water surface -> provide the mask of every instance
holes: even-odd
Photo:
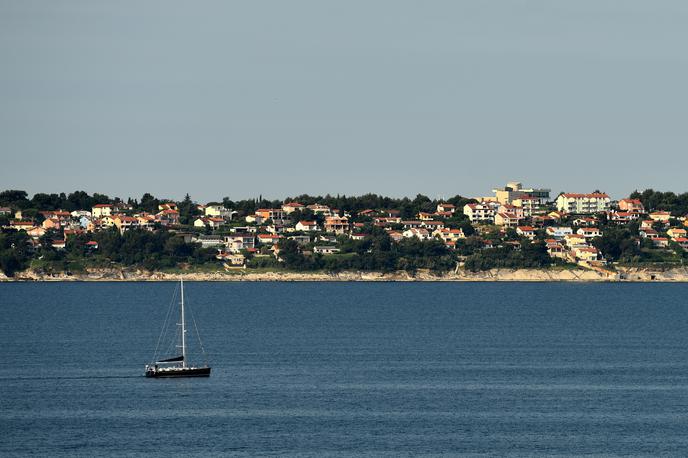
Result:
[[[214,370],[210,379],[144,379],[142,366],[150,360],[175,284],[168,283],[0,283],[0,346],[4,355],[0,371],[0,455],[198,455],[387,456],[455,454],[505,456],[566,455],[688,455],[688,307],[685,284],[438,283],[188,283],[185,287]]]

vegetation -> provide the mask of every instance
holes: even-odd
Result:
[[[446,273],[462,263],[468,270],[476,271],[497,268],[541,268],[564,263],[549,256],[544,241],[544,228],[538,229],[535,243],[523,238],[513,229],[482,225],[478,235],[476,229],[460,211],[448,217],[436,216],[447,228],[461,229],[467,237],[456,242],[455,249],[451,250],[439,239],[421,240],[414,237],[393,242],[387,231],[375,225],[372,217],[360,212],[367,209],[388,210],[404,219],[416,219],[419,212],[434,213],[438,204],[448,202],[459,208],[474,201],[458,195],[448,199],[435,199],[419,194],[414,198],[392,198],[370,193],[360,196],[317,196],[303,195],[287,198],[285,202],[298,202],[304,205],[317,203],[348,213],[351,222],[358,223],[357,232],[368,234],[363,240],[355,240],[343,235],[332,241],[280,239],[278,257],[266,246],[261,246],[258,253],[244,252],[250,269],[309,271],[405,271],[413,273],[421,269]],[[0,234],[0,270],[10,277],[29,267],[44,272],[79,271],[89,267],[133,267],[167,271],[182,268],[219,269],[216,249],[203,249],[200,244],[184,242],[184,238],[157,224],[154,231],[130,230],[122,234],[114,228],[87,234],[68,235],[65,250],[53,248],[53,240],[63,240],[64,234],[50,230],[36,242],[26,232],[4,229]],[[145,193],[141,198],[124,201],[101,194],[90,195],[83,191],[54,194],[37,193],[31,199],[25,191],[7,190],[0,193],[0,207],[9,207],[38,224],[44,220],[41,212],[56,210],[89,210],[96,204],[119,204],[128,213],[158,213],[160,203],[171,201]],[[651,240],[640,237],[638,221],[618,226],[601,213],[597,225],[604,234],[591,242],[608,261],[634,265],[682,263],[688,258],[688,252],[673,240],[667,249],[656,249]],[[640,199],[649,211],[665,210],[672,213],[671,226],[682,225],[676,218],[688,215],[688,193],[679,194],[649,190],[634,192],[630,197]],[[199,234],[225,235],[234,227],[244,225],[244,221],[234,221],[219,229],[193,227],[193,222],[202,212],[188,194],[177,205],[182,230]],[[259,197],[255,199],[233,200],[226,196],[219,205],[238,211],[240,216],[252,214],[259,208],[279,208],[283,202]],[[326,217],[304,208],[287,216],[293,225],[300,220],[313,220],[322,225]],[[327,255],[316,254],[313,249],[319,244],[336,244],[339,253]],[[11,216],[0,216],[0,227],[9,226]],[[571,226],[575,214],[555,224]],[[660,222],[653,227],[660,232],[667,230]],[[389,228],[403,231],[402,224],[391,224]],[[309,235],[295,232],[288,235]]]

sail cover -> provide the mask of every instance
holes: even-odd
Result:
[[[158,361],[156,362],[159,363],[179,362],[180,362],[184,360],[184,357],[182,356],[178,356],[176,357],[170,358]]]

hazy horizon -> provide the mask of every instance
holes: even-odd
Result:
[[[688,3],[676,1],[647,2],[636,0],[477,2],[443,0],[424,3],[405,1],[182,2],[155,0],[140,2],[0,0],[0,142],[0,188],[50,193],[82,190],[138,199],[144,192],[179,200],[188,192],[196,201],[263,197],[276,199],[303,194],[414,196],[419,193],[434,197],[490,195],[491,189],[514,179],[527,186],[551,188],[553,193],[604,191],[616,199],[646,188],[682,193],[686,191],[688,94],[687,81]]]

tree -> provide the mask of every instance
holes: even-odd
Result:
[[[6,206],[14,208],[18,208],[22,209],[26,208],[30,205],[30,201],[28,199],[28,195],[25,191],[17,190],[8,190],[0,192],[0,206]]]

